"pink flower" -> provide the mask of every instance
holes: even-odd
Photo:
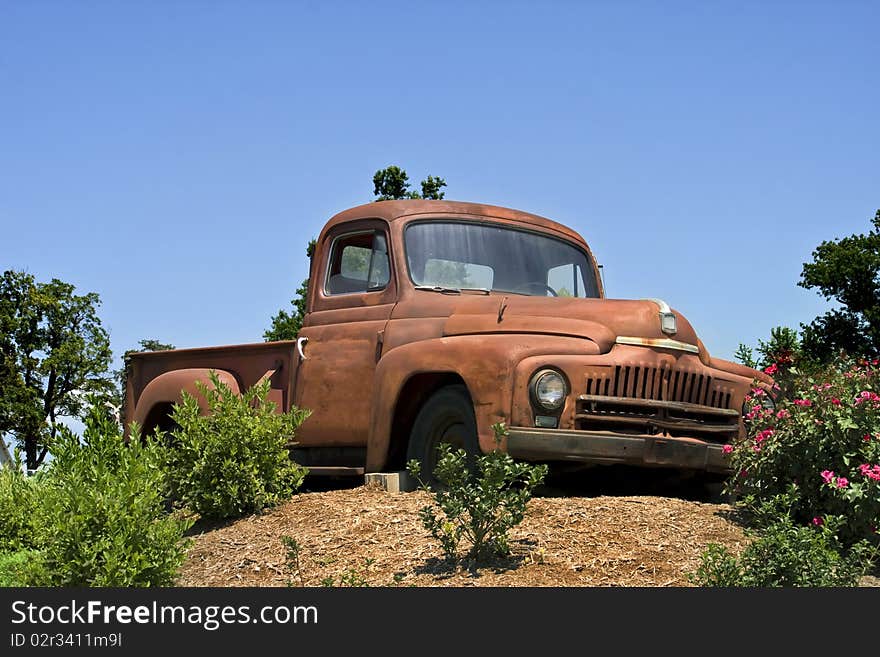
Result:
[[[825,523],[821,517],[814,517],[812,520],[812,524],[815,526],[821,526]]]
[[[840,406],[841,402],[838,398],[832,398],[830,402],[834,405]]]
[[[801,406],[808,407],[812,406],[812,402],[810,400],[804,399],[794,399],[793,402],[796,405]]]
[[[789,411],[785,409],[781,409],[776,413],[776,417],[779,419],[784,419],[790,417],[790,413]]]
[[[725,454],[729,454],[733,452],[733,446],[728,444],[724,444],[722,448],[722,453]]]
[[[834,480],[835,474],[833,471],[825,470],[820,473],[822,478],[826,484],[830,484]]]
[[[763,442],[769,438],[775,433],[774,429],[770,428],[762,431],[758,433],[755,437],[755,441],[756,445],[760,445]]]
[[[776,363],[774,363],[769,366],[763,370],[766,374],[771,375],[775,374],[778,371],[778,367]]]
[[[871,434],[865,434],[863,437],[863,441],[866,442],[870,441],[871,439]]]
[[[868,464],[863,464],[859,466],[859,470],[862,475],[863,476],[876,481],[880,481],[880,465],[876,465],[872,466]]]
[[[854,401],[854,405],[859,405],[866,402],[871,402],[875,407],[880,405],[880,396],[873,392],[869,391],[863,391],[857,395]]]
[[[845,477],[840,477],[836,479],[836,484],[838,488],[845,488],[848,486],[849,482]]]

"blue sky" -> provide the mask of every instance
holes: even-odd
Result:
[[[57,277],[102,296],[101,314],[117,358],[141,338],[155,338],[182,347],[259,341],[273,314],[288,303],[308,268],[303,248],[333,213],[372,199],[372,173],[388,164],[402,165],[416,182],[429,173],[447,178],[447,198],[491,203],[531,211],[572,226],[585,237],[605,269],[609,297],[662,297],[691,320],[712,355],[730,359],[739,342],[753,344],[774,326],[806,323],[828,306],[815,292],[796,287],[802,264],[820,241],[867,230],[880,201],[880,75],[879,4],[875,2],[434,2],[14,2],[0,0],[0,266],[29,271],[41,280]]]

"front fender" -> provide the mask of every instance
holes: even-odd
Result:
[[[480,447],[485,453],[495,447],[494,434],[490,426],[497,422],[509,422],[512,404],[515,367],[523,358],[543,354],[596,355],[600,350],[595,343],[587,339],[540,335],[495,334],[446,337],[414,342],[395,348],[385,354],[378,363],[375,373],[367,451],[366,468],[368,472],[380,471],[387,462],[394,413],[402,390],[409,379],[416,374],[443,373],[457,374],[465,383],[473,400]]]

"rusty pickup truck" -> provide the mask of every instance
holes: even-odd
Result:
[[[268,377],[272,398],[280,412],[294,405],[312,411],[292,445],[292,457],[315,474],[350,475],[401,469],[409,459],[421,460],[424,472],[433,472],[437,445],[444,441],[478,454],[496,448],[492,423],[505,422],[510,431],[502,447],[519,460],[591,465],[614,464],[677,468],[694,472],[725,473],[729,468],[721,446],[744,434],[742,406],[754,380],[769,391],[773,379],[752,369],[711,356],[686,318],[661,299],[606,299],[598,266],[585,240],[575,231],[554,221],[513,209],[464,202],[407,200],[376,202],[346,210],[331,218],[320,234],[312,260],[304,325],[296,340],[132,354],[126,388],[126,424],[135,420],[147,431],[172,428],[170,412],[184,390],[199,397],[196,385],[214,369],[224,382],[239,392]]]

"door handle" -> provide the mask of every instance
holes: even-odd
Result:
[[[306,360],[307,358],[304,352],[304,346],[308,343],[309,339],[308,337],[299,337],[296,342],[297,350],[301,360]]]

